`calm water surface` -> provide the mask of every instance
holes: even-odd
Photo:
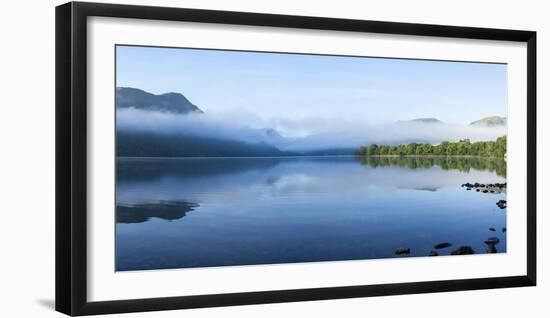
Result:
[[[497,237],[501,240],[496,246],[498,253],[506,252],[506,209],[501,209],[494,203],[506,198],[504,193],[494,194],[468,191],[460,185],[467,182],[492,183],[505,183],[506,163],[495,159],[463,158],[370,158],[359,160],[353,157],[300,157],[292,158],[150,159],[117,159],[116,266],[117,271],[218,266],[427,256],[437,243],[450,242],[453,246],[437,250],[440,255],[447,255],[458,246],[469,245],[478,253],[486,253],[487,247],[484,242],[488,237]],[[410,247],[410,254],[395,255],[398,247]]]

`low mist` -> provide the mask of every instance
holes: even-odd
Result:
[[[241,141],[251,143],[268,143],[277,147],[282,150],[306,151],[313,150],[341,148],[354,148],[372,143],[392,145],[414,142],[430,143],[435,144],[445,141],[456,141],[467,138],[472,141],[481,141],[494,140],[506,133],[506,126],[490,127],[477,127],[452,124],[431,124],[412,122],[406,122],[371,125],[365,124],[366,118],[359,118],[355,121],[323,118],[310,118],[298,121],[286,118],[272,118],[267,120],[246,112],[236,112],[215,115],[202,113],[180,115],[162,112],[139,110],[133,108],[117,109],[117,132],[147,132],[159,134],[179,134]]]

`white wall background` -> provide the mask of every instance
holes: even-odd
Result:
[[[0,216],[0,317],[63,317],[53,310],[54,296],[54,7],[64,1],[25,0],[4,3],[0,15],[0,74],[2,103],[0,107]],[[550,102],[550,91],[543,89],[550,84],[550,72],[548,58],[550,54],[550,25],[546,1],[526,0],[521,1],[465,0],[454,2],[431,0],[369,1],[341,0],[337,1],[275,0],[258,1],[250,0],[207,0],[111,1],[119,3],[148,4],[197,8],[350,18],[484,27],[534,30],[538,32],[538,163],[549,160],[550,143],[543,141],[550,136],[550,126],[541,125],[548,120],[549,112],[544,106]],[[188,317],[249,317],[314,316],[323,317],[344,316],[348,317],[383,316],[463,317],[468,316],[515,317],[520,316],[543,317],[549,315],[548,301],[550,293],[549,254],[550,232],[544,232],[550,221],[545,210],[546,197],[549,193],[549,169],[541,164],[538,168],[538,254],[539,279],[538,287],[416,295],[236,307],[120,315],[115,317],[178,317],[184,314]]]

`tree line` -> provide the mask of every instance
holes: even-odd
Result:
[[[359,156],[411,156],[418,155],[427,156],[431,155],[438,156],[471,156],[488,157],[503,158],[506,153],[506,135],[496,139],[496,141],[486,141],[472,142],[468,139],[464,139],[457,142],[452,142],[444,141],[437,145],[433,145],[428,143],[412,143],[393,146],[372,144],[360,148],[356,150],[355,154]]]

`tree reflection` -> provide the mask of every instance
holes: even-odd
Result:
[[[356,160],[363,164],[373,168],[389,166],[396,166],[405,167],[410,169],[425,168],[430,168],[434,166],[438,166],[443,170],[457,170],[463,172],[470,172],[470,170],[487,171],[494,172],[501,177],[506,177],[506,162],[504,159],[494,158],[468,157],[433,157],[411,156],[357,156]]]

